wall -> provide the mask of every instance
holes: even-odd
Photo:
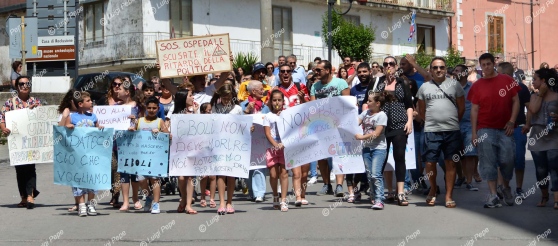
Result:
[[[9,82],[12,70],[11,65],[12,61],[9,57],[9,38],[6,32],[10,33],[9,30],[6,30],[5,21],[10,14],[14,14],[18,16],[22,16],[26,13],[23,11],[16,11],[18,12],[13,12],[2,14],[0,14],[0,55],[0,71],[0,83],[5,83]]]
[[[531,36],[530,11],[529,1],[525,0],[523,4],[516,2],[501,2],[481,0],[463,0],[461,7],[462,11],[461,20],[463,22],[461,30],[464,39],[459,42],[463,48],[463,55],[469,59],[477,59],[480,55],[488,50],[488,41],[487,37],[488,33],[487,25],[489,20],[485,17],[490,13],[501,12],[504,17],[504,25],[505,29],[504,34],[504,54],[509,62],[510,56],[520,53],[531,53]],[[558,11],[558,7],[556,2],[543,0],[533,7],[534,37],[535,60],[534,65],[537,70],[542,62],[548,62],[552,68],[558,61],[554,58],[558,56],[558,50],[554,48],[556,38],[558,38],[558,33],[551,30],[558,20],[558,15],[554,14]],[[518,60],[518,66],[525,70],[532,65],[531,55],[527,54],[527,59]],[[457,28],[457,20],[453,20],[452,26],[454,31],[453,40],[454,44],[458,45]],[[475,37],[475,30],[479,31]],[[475,26],[480,26],[476,30]],[[508,4],[507,8],[503,7]]]

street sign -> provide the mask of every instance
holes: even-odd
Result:
[[[10,42],[9,47],[9,54],[10,58],[22,59],[22,55],[21,53],[22,45],[21,18],[9,18],[6,24],[7,28],[6,32],[8,33],[9,38]],[[38,37],[38,19],[35,17],[25,17],[25,38],[26,58],[36,58],[38,54],[37,55]]]
[[[29,62],[34,62],[57,61],[67,61],[75,59],[75,46],[65,45],[67,46],[38,46],[38,58],[28,59]]]
[[[40,47],[47,46],[74,46],[74,36],[50,36],[46,37],[39,37],[38,40],[38,44]]]

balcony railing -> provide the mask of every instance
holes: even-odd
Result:
[[[107,36],[100,40],[85,40],[87,41],[80,40],[80,65],[92,65],[118,61],[126,61],[148,59],[156,59],[157,54],[155,41],[169,39],[169,33],[149,33],[126,33]],[[315,57],[320,57],[327,60],[327,47],[322,47],[298,45],[294,45],[291,50],[283,55],[290,55],[291,53],[297,55],[297,63],[306,67],[309,62],[312,62]],[[237,40],[231,38],[231,49],[234,55],[239,52],[247,53],[251,52],[261,57],[261,45],[259,41]],[[336,51],[332,51],[332,62],[334,66],[342,62],[338,56]]]
[[[376,3],[391,4],[395,5],[411,7],[428,9],[432,10],[436,10],[449,12],[453,12],[452,5],[452,0],[368,0],[368,3]]]

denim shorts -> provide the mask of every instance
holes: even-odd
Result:
[[[135,183],[138,182],[138,176],[136,175],[125,173],[120,173],[121,181],[121,183],[130,183],[130,181]]]
[[[515,157],[515,142],[513,136],[505,136],[505,130],[497,129],[482,128],[477,131],[477,137],[484,140],[478,142],[479,163],[479,172],[483,178],[489,181],[496,181],[498,176],[498,166],[500,169],[504,180],[511,180],[513,176],[513,170],[515,165],[514,161]]]
[[[463,151],[463,156],[476,156],[478,155],[477,148],[472,145],[472,127],[470,123],[465,123],[467,124],[460,124],[461,134],[461,135],[463,142],[463,146],[462,150],[466,150],[468,151]]]
[[[460,131],[446,131],[442,132],[424,132],[425,148],[423,156],[423,159],[427,162],[437,163],[440,157],[441,152],[446,160],[452,160],[453,156],[460,153],[462,143]]]
[[[98,191],[91,189],[86,189],[82,188],[72,187],[72,192],[74,197],[78,197],[89,193],[95,193],[93,194],[97,195]]]
[[[526,134],[522,134],[521,131],[522,131],[522,127],[516,127],[514,131],[514,135],[513,135],[516,146],[515,163],[515,169],[518,170],[524,170],[525,168],[525,160],[526,150],[527,138]]]

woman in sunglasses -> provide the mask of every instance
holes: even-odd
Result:
[[[20,76],[15,79],[15,85],[17,85],[17,95],[7,100],[0,111],[0,127],[3,135],[9,135],[11,131],[6,127],[5,118],[5,114],[9,111],[27,108],[32,109],[38,106],[41,106],[41,101],[38,99],[30,96],[31,83],[30,85],[31,78],[27,76]],[[27,209],[34,209],[34,198],[39,195],[39,191],[36,190],[36,173],[35,164],[27,164],[25,165],[19,165],[15,166],[17,180],[21,201],[17,206],[20,207],[27,207]]]
[[[371,93],[381,93],[386,91],[395,96],[396,100],[385,103],[381,110],[387,114],[388,118],[388,124],[385,131],[388,150],[393,143],[393,156],[395,164],[395,171],[397,187],[397,196],[391,193],[388,194],[388,201],[397,200],[400,206],[408,206],[408,202],[405,196],[404,189],[404,184],[406,172],[405,155],[407,140],[407,136],[412,132],[413,118],[413,106],[412,95],[409,85],[399,76],[403,74],[398,70],[397,61],[394,57],[389,56],[384,59],[385,75],[379,78],[378,82],[373,81],[369,85],[364,99],[365,103]],[[386,183],[389,190],[389,184],[390,180],[386,178]],[[387,163],[388,155],[384,163],[384,170]]]

